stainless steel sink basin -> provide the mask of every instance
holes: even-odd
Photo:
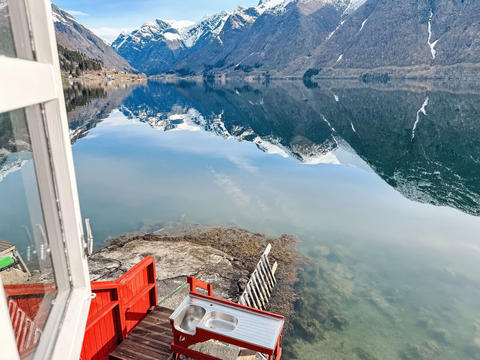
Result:
[[[228,332],[233,331],[236,327],[238,323],[238,319],[231,315],[224,313],[216,311],[210,311],[206,316],[203,321],[205,327],[219,331]]]
[[[191,304],[186,306],[179,315],[174,321],[176,327],[185,332],[190,334],[194,334],[196,332],[196,328],[197,324],[201,321],[207,311],[203,307],[196,305]]]
[[[175,329],[183,334],[193,336],[199,331],[210,335],[217,340],[219,335],[224,337],[264,348],[274,350],[276,345],[284,324],[284,319],[280,317],[256,312],[247,308],[212,298],[207,298],[194,294],[189,294],[175,311],[169,317],[172,322]]]

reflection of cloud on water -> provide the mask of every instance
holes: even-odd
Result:
[[[250,210],[255,209],[252,211],[259,211],[264,214],[268,214],[271,213],[269,206],[266,203],[256,196],[253,196],[253,198],[248,194],[229,176],[225,174],[216,172],[215,170],[210,170],[214,178],[214,182],[232,199],[235,204],[242,207],[248,207]]]
[[[230,161],[234,164],[239,168],[243,170],[245,170],[251,173],[257,173],[259,169],[250,162],[250,160],[243,157],[236,156],[232,155],[227,155],[228,160]]]
[[[246,206],[250,204],[251,200],[249,195],[247,194],[227,175],[211,170],[211,172],[214,177],[214,182],[224,190],[238,205],[242,206]]]
[[[480,254],[480,245],[475,244],[471,244],[471,243],[469,244],[463,244],[464,247],[468,250],[469,250],[476,252],[479,256]]]
[[[83,139],[94,139],[100,136],[99,134],[94,134],[90,133]]]
[[[116,109],[111,112],[111,114],[102,122],[102,126],[118,126],[133,125],[137,125],[141,124],[138,120],[138,119],[126,117],[119,109]]]

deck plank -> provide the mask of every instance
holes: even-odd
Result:
[[[110,355],[110,360],[167,360],[172,358],[170,348],[173,338],[169,321],[169,317],[173,311],[169,309],[157,306],[151,313],[147,315],[125,340],[124,339]]]

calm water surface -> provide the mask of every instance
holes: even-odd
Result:
[[[145,86],[111,91],[70,112],[74,156],[83,215],[91,219],[97,246],[103,246],[105,239],[161,222],[176,221],[237,225],[251,230],[275,234],[288,233],[297,235],[301,241],[301,251],[313,260],[300,271],[298,313],[292,333],[285,339],[288,359],[480,359],[480,96],[472,92],[429,91],[422,88],[376,87],[340,83],[308,88],[300,82],[242,83],[215,84],[150,82]],[[0,217],[10,222],[0,226],[0,238],[10,238],[21,231],[21,219],[25,218],[25,205],[1,205]],[[16,161],[11,155],[1,166],[10,169],[0,183],[0,199],[14,199],[22,190],[19,171],[10,170]]]

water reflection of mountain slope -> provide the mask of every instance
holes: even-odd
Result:
[[[95,127],[100,122],[106,118],[115,109],[119,107],[122,102],[131,94],[133,87],[129,87],[106,90],[103,88],[96,88],[92,89],[86,88],[82,88],[78,95],[73,97],[74,104],[83,104],[79,106],[73,106],[69,109],[68,116],[70,131],[70,135],[72,144],[84,137],[88,135],[89,131]]]
[[[224,137],[253,142],[264,151],[292,157],[305,163],[339,163],[338,154],[345,150],[359,156],[381,177],[405,196],[415,201],[450,206],[471,214],[480,215],[480,125],[477,120],[480,109],[480,96],[473,94],[459,94],[421,90],[357,88],[344,87],[341,83],[333,86],[308,89],[298,82],[271,82],[268,86],[257,84],[228,84],[224,86],[208,84],[184,83],[175,85],[152,82],[146,87],[137,88],[123,104],[122,111],[130,117],[136,117],[154,127],[169,131],[178,129],[189,130],[205,130]]]
[[[89,131],[104,119],[128,97],[132,91],[133,87],[111,89],[107,90],[103,88],[90,88],[77,84],[73,87],[65,89],[65,97],[68,113],[71,140],[72,144],[84,137],[88,135]],[[7,176],[12,173],[21,169],[30,158],[25,156],[25,152],[31,151],[29,144],[29,137],[27,129],[16,129],[14,134],[8,113],[0,114],[0,182]]]

